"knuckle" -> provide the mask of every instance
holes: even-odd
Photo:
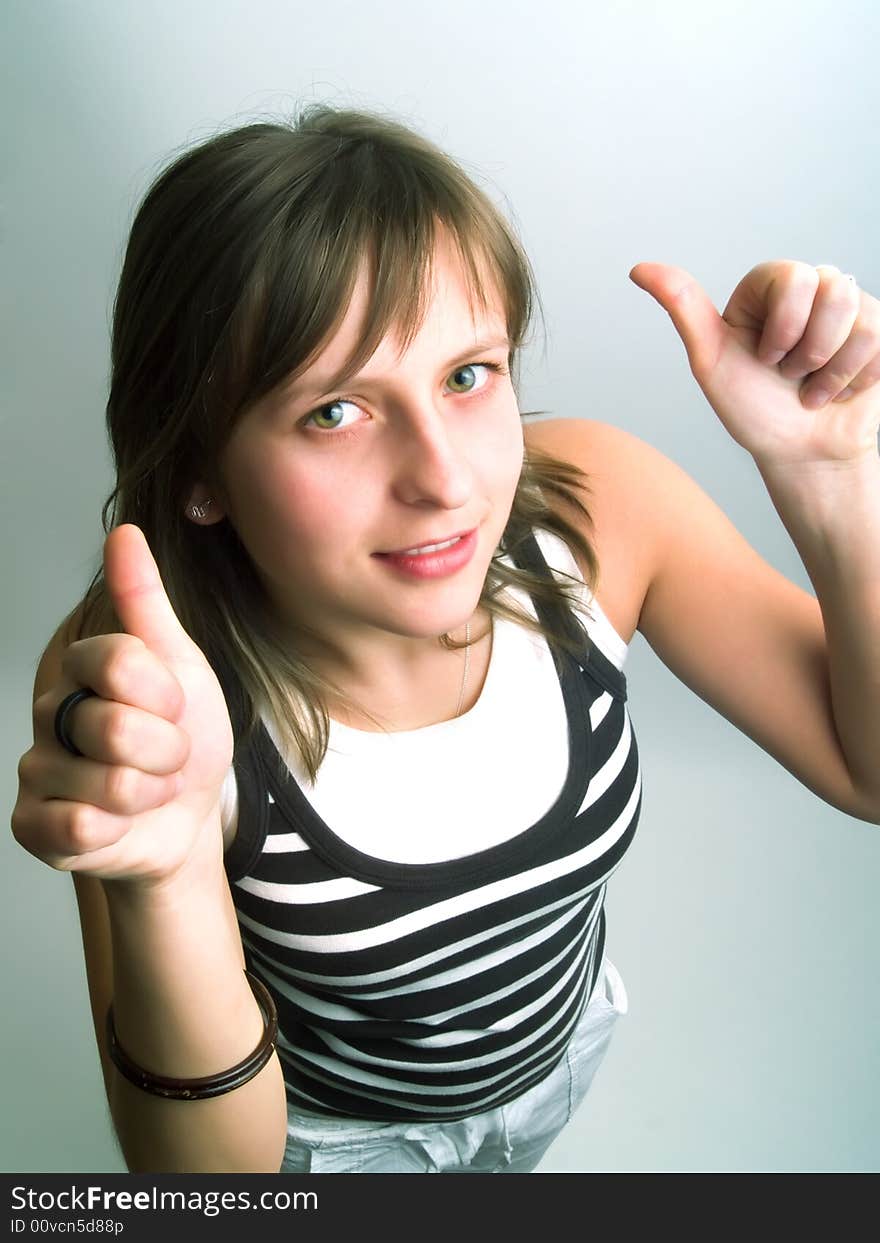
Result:
[[[849,377],[846,371],[828,366],[823,370],[822,377],[822,382],[826,389],[842,388],[846,386]]]
[[[139,775],[134,769],[124,766],[114,766],[109,769],[105,781],[105,794],[108,808],[124,812],[132,810],[139,788]]]
[[[108,697],[113,699],[119,696],[130,695],[142,672],[141,654],[136,647],[128,644],[116,647],[108,654],[102,673],[108,690]]]
[[[42,788],[46,784],[47,772],[50,761],[43,751],[38,746],[34,746],[24,753],[21,757],[18,764],[18,774],[20,789],[26,790],[40,797]]]
[[[803,261],[791,260],[787,266],[787,271],[790,281],[806,284],[814,289],[821,283],[821,272],[818,267],[809,264]]]
[[[84,853],[94,848],[98,838],[98,826],[95,811],[90,805],[80,803],[73,807],[70,813],[67,825],[67,837],[70,850],[77,854]]]
[[[34,700],[32,710],[32,722],[34,733],[43,728],[51,725],[59,702],[57,688],[52,690],[45,692]]]
[[[10,816],[10,826],[12,836],[16,843],[25,850],[39,858],[43,857],[38,851],[39,830],[32,803],[24,802],[20,800],[16,804]]]
[[[777,337],[779,341],[779,348],[785,348],[790,351],[796,346],[802,334],[802,325],[792,312],[781,314],[776,325],[774,341]]]
[[[852,314],[853,308],[852,287],[849,282],[836,282],[829,292],[829,300],[835,306]]]
[[[880,325],[872,325],[857,319],[850,335],[849,341],[858,348],[860,352],[866,353],[880,346]]]
[[[176,727],[178,746],[178,757],[177,767],[182,768],[189,760],[192,748],[192,739],[189,733],[179,727]]]
[[[860,387],[866,387],[880,380],[880,354],[878,354],[862,371],[857,379],[860,383]]]
[[[83,642],[83,640],[76,640],[65,647],[61,654],[61,668],[63,673],[69,673],[75,663]]]
[[[101,731],[101,739],[109,755],[115,759],[120,759],[124,756],[126,746],[129,742],[131,736],[130,713],[120,707],[105,713]]]
[[[74,683],[91,686],[103,698],[112,698],[117,691],[130,685],[145,645],[139,637],[121,633],[107,635],[95,635],[72,642],[64,651],[62,657],[62,672]]]
[[[17,770],[17,776],[20,785],[28,785],[33,771],[33,752],[34,748],[30,748],[19,759]]]
[[[13,809],[10,820],[10,824],[13,837],[19,845],[25,846],[28,833],[28,821],[20,800],[19,799]]]
[[[76,680],[76,672],[91,653],[101,650],[106,636],[91,636],[71,641],[63,650],[61,660],[62,670]]]

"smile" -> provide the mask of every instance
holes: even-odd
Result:
[[[478,540],[478,529],[474,529],[438,543],[424,545],[397,553],[373,554],[377,559],[396,573],[411,579],[432,579],[443,578],[454,574],[468,564],[476,551]]]
[[[403,550],[400,555],[421,555],[427,553],[434,552],[451,547],[461,540],[462,536],[456,536],[444,542],[435,544],[430,544],[411,549]]]

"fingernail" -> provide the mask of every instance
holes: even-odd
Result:
[[[763,360],[767,365],[776,365],[786,356],[786,351],[772,351],[764,355]]]
[[[847,399],[853,395],[855,390],[848,386],[840,392],[834,399],[834,401],[842,401]]]
[[[803,404],[810,409],[818,409],[824,406],[829,400],[830,394],[825,390],[813,390],[804,397]]]

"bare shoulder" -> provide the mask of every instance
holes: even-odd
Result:
[[[597,598],[615,629],[628,644],[639,626],[643,604],[660,555],[660,536],[650,486],[675,465],[655,448],[631,433],[602,421],[579,418],[534,421],[524,425],[524,438],[527,449],[535,448],[578,467],[587,477],[589,491],[582,497],[593,522],[588,526],[571,511],[565,515],[576,522],[596,552],[601,566]]]
[[[524,423],[524,438],[527,446],[543,450],[576,465],[601,487],[603,497],[611,487],[631,490],[634,484],[641,480],[647,467],[657,467],[664,462],[674,465],[658,450],[637,436],[609,423],[585,418],[555,418]]]

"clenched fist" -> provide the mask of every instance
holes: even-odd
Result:
[[[12,817],[13,834],[25,849],[56,869],[159,886],[189,868],[222,856],[219,802],[222,783],[232,761],[233,735],[223,691],[204,655],[178,622],[143,532],[128,523],[109,532],[104,547],[104,580],[124,633],[94,636],[71,643],[63,652],[61,680],[33,703],[34,744],[19,763],[19,794]],[[55,739],[54,720],[59,703],[71,692],[87,686],[97,694],[75,705],[67,719],[68,735],[83,756],[74,756]]]

